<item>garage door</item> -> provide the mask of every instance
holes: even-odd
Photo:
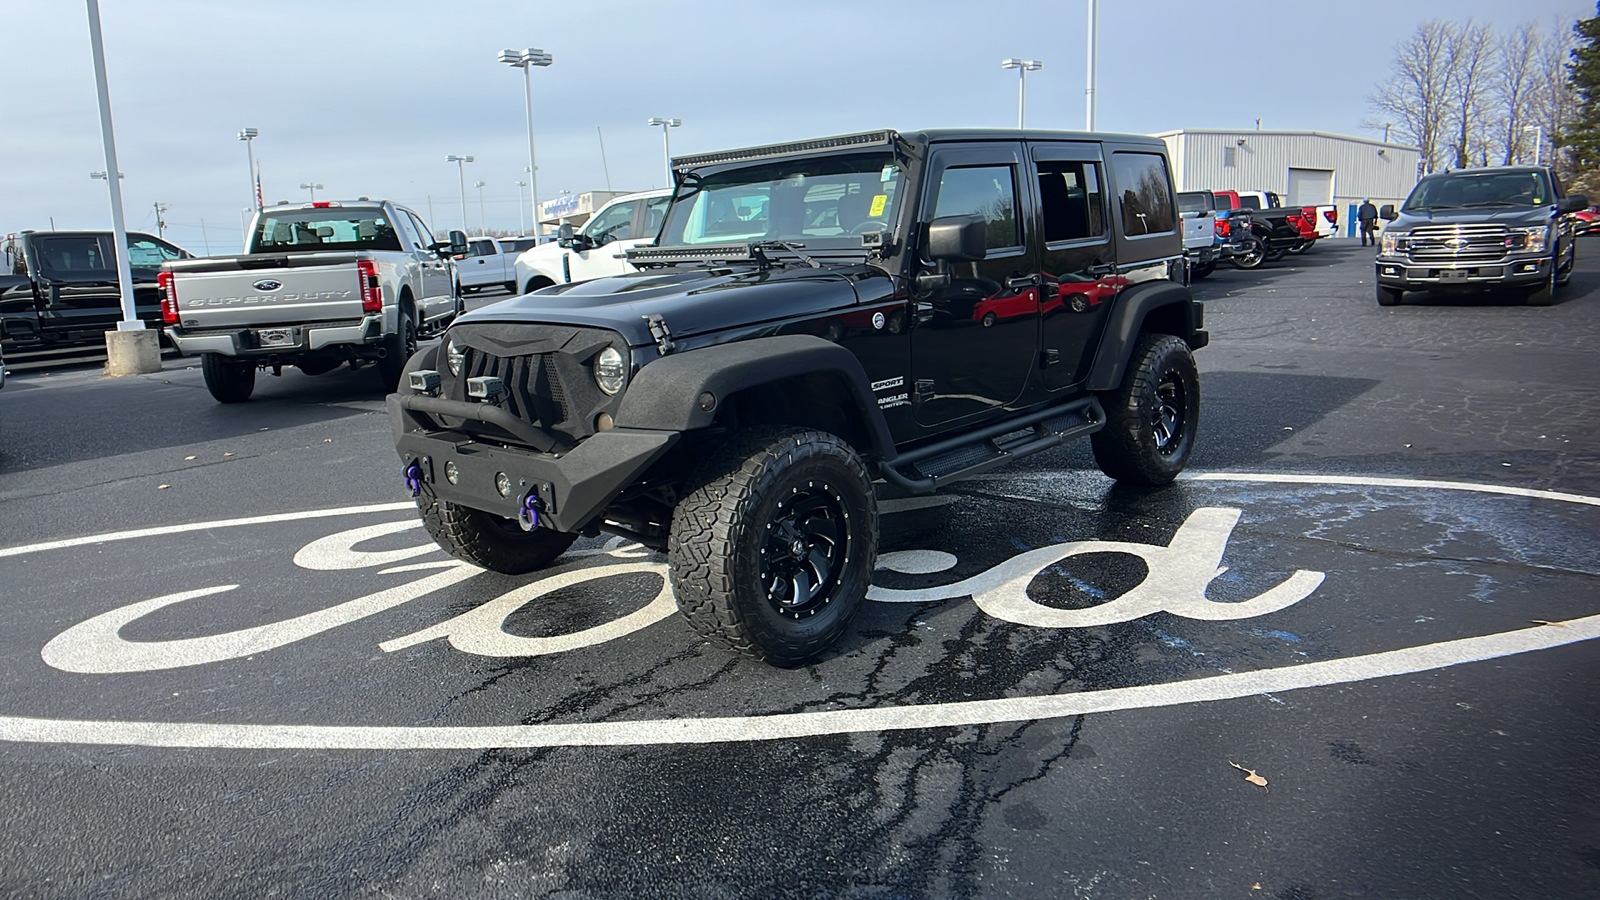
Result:
[[[1299,206],[1317,206],[1331,204],[1333,195],[1333,171],[1322,169],[1296,168],[1291,167],[1288,171],[1288,196],[1290,205]]]

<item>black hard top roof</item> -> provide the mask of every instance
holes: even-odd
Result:
[[[1543,173],[1549,171],[1549,167],[1545,166],[1520,165],[1512,166],[1477,167],[1456,169],[1430,173],[1425,178],[1445,177],[1455,175],[1479,175]]]
[[[902,132],[889,129],[809,139],[677,157],[672,159],[672,168],[679,171],[704,166],[753,161],[763,159],[878,147],[889,148],[899,141],[923,145],[952,141],[1106,141],[1129,144],[1141,144],[1155,148],[1165,148],[1161,138],[1131,134],[1013,129],[934,129]]]

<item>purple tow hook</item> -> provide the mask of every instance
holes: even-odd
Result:
[[[407,486],[411,491],[414,498],[420,495],[422,482],[422,471],[419,465],[413,462],[406,469],[404,475]]]
[[[538,526],[539,518],[539,509],[541,502],[536,493],[531,490],[521,499],[518,517],[519,524],[525,532],[531,532]]]

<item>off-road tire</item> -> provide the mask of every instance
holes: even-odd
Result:
[[[1150,486],[1168,484],[1182,471],[1193,448],[1200,412],[1200,390],[1196,365],[1188,344],[1173,335],[1143,334],[1136,344],[1120,387],[1100,395],[1108,419],[1104,427],[1091,436],[1091,445],[1097,464],[1106,475],[1121,482]]]
[[[239,362],[217,353],[208,352],[203,354],[201,359],[204,381],[211,395],[220,403],[229,404],[246,402],[252,394],[256,378],[256,366],[246,362]]]
[[[709,640],[779,667],[793,667],[814,659],[843,636],[864,599],[876,559],[877,507],[870,475],[856,452],[840,438],[824,432],[765,426],[738,435],[701,465],[674,511],[667,553],[672,584],[679,608],[693,629]],[[809,544],[807,550],[782,559],[776,551],[785,530]],[[800,605],[800,583],[783,572],[806,569],[806,587],[817,590],[810,601]],[[823,569],[811,562],[818,553],[831,561],[831,571],[812,586],[809,578]]]
[[[1389,288],[1379,284],[1376,289],[1376,297],[1378,305],[1389,307],[1400,305],[1404,291],[1401,289]]]
[[[411,310],[403,306],[400,311],[398,331],[386,337],[383,343],[385,354],[377,363],[377,368],[387,394],[397,390],[404,372],[406,363],[417,350],[418,346],[417,328]]]
[[[578,535],[537,528],[530,532],[524,532],[516,520],[431,497],[424,493],[416,499],[425,528],[441,548],[457,558],[497,573],[512,575],[523,574],[545,568],[558,557],[577,539]]]

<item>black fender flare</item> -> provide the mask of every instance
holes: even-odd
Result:
[[[1187,341],[1192,349],[1199,349],[1206,341],[1202,318],[1202,307],[1194,301],[1188,288],[1175,282],[1163,280],[1137,284],[1122,291],[1117,297],[1099,344],[1085,387],[1091,390],[1110,390],[1120,386],[1132,349],[1150,314],[1165,307],[1178,307],[1183,321],[1182,331],[1176,335]]]
[[[865,426],[871,452],[884,460],[895,458],[894,443],[863,368],[855,355],[839,345],[812,335],[782,335],[743,340],[665,356],[642,367],[624,394],[616,418],[617,427],[680,432],[710,427],[723,400],[745,389],[781,382],[794,377],[823,373],[840,378]],[[709,410],[700,398],[707,393],[713,396]]]

